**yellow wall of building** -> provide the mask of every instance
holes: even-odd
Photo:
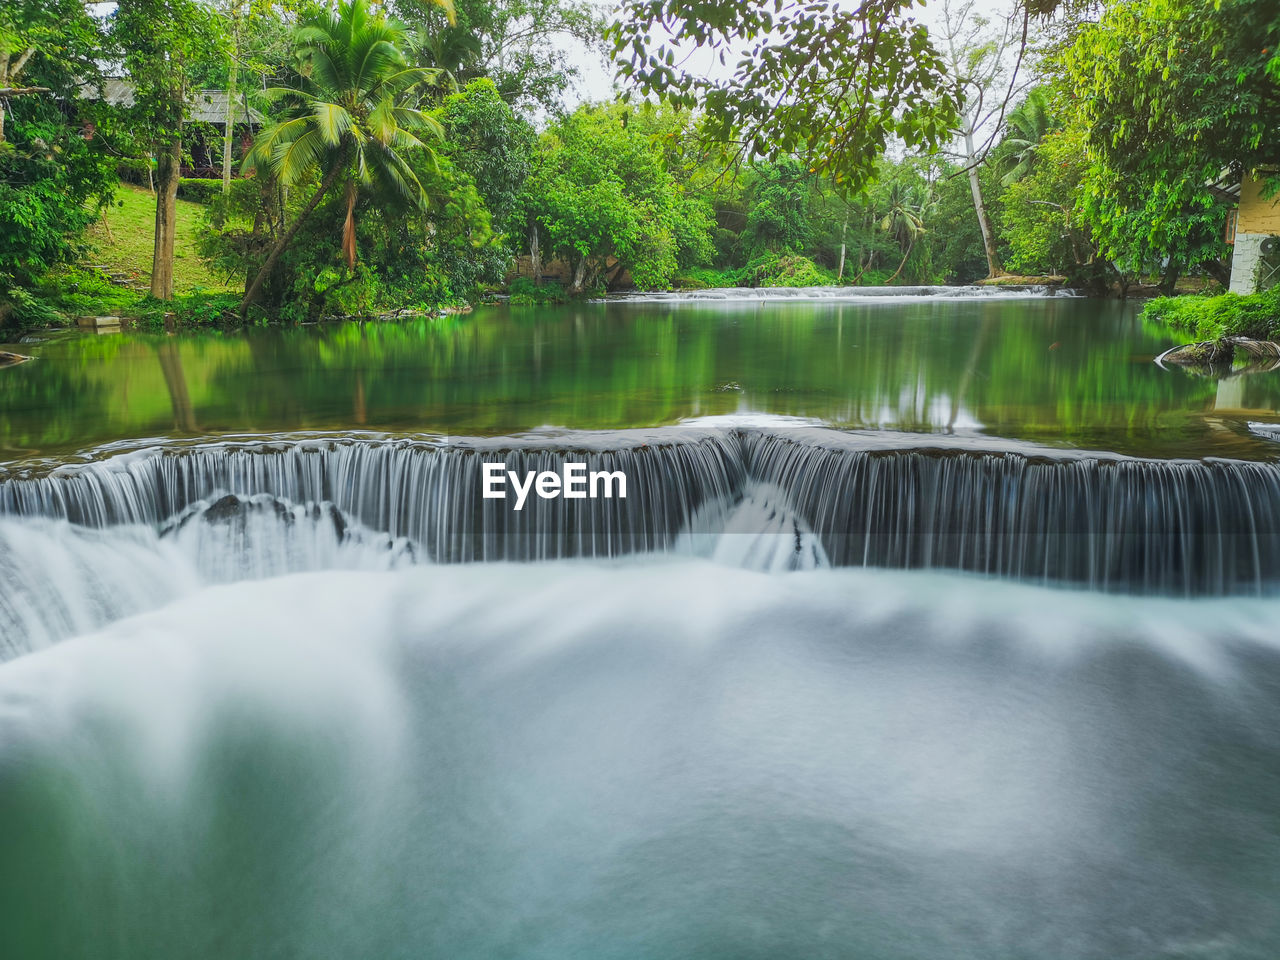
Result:
[[[1280,193],[1264,200],[1262,196],[1263,182],[1247,175],[1242,182],[1236,229],[1237,233],[1280,234]]]

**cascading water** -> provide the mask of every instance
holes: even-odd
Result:
[[[986,442],[980,445],[888,435],[846,435],[831,431],[805,430],[789,434],[755,433],[744,436],[746,473],[784,488],[799,514],[820,536],[832,564],[952,568],[1024,579],[1081,584],[1094,588],[1182,594],[1270,590],[1280,577],[1280,467],[1275,463],[1149,460],[1048,450],[1023,444]]]
[[[210,584],[276,577],[291,573],[335,569],[390,570],[415,562],[412,544],[366,530],[329,503],[291,504],[270,496],[241,497],[228,494],[214,501],[199,500],[156,528],[139,522],[94,529],[48,518],[0,518],[0,627],[0,661],[91,631],[135,612],[153,609]]]
[[[720,555],[783,570],[823,564],[950,568],[1023,579],[1153,593],[1206,594],[1270,591],[1280,578],[1280,468],[1272,462],[1144,460],[994,440],[842,432],[816,428],[702,427],[504,440],[311,438],[154,447],[0,483],[0,514],[61,518],[82,526],[147,525],[163,533],[184,509],[225,496],[279,498],[287,506],[324,503],[354,524],[406,544],[401,548],[436,562],[598,557],[671,550]],[[556,469],[567,460],[583,461],[589,470],[622,471],[628,479],[626,500],[528,500],[522,510],[482,497],[482,463],[499,461],[516,474]],[[320,569],[332,566],[312,543],[311,560],[270,569]]]
[[[1273,400],[1263,381],[1206,388],[1127,361],[1154,338],[1119,337],[1096,306],[1058,302],[1036,314],[1026,290],[845,291],[713,292],[726,307],[609,306],[487,324],[342,327],[221,340],[214,360],[137,339],[110,392],[64,373],[111,366],[95,352],[47,353],[13,379],[6,449],[54,452],[73,428],[42,429],[27,398],[73,395],[71,423],[103,440],[168,432],[168,406],[100,427],[101,412],[133,403],[140,377],[161,378],[183,435],[356,422],[388,429],[522,430],[543,422],[613,427],[697,418],[681,427],[499,438],[292,434],[98,448],[70,462],[12,466],[0,481],[0,949],[3,960],[422,960],[623,960],[804,957],[819,960],[1268,960],[1280,954],[1280,696],[1280,463],[1142,459],[973,436],[841,432],[814,423],[999,432],[1014,398],[1013,435],[1169,454],[1185,449],[1267,458]],[[484,461],[524,475],[574,461],[628,477],[626,500],[483,500]]]
[[[635,303],[679,303],[683,302],[736,304],[757,302],[858,302],[871,301],[890,302],[971,300],[1041,299],[1047,297],[1077,297],[1079,293],[1073,289],[1030,284],[1006,286],[984,286],[978,285],[956,286],[922,285],[882,286],[738,287],[672,292],[643,292],[622,294],[609,298],[610,302]]]

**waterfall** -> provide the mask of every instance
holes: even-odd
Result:
[[[800,515],[819,535],[832,564],[958,569],[1029,580],[1076,583],[1093,588],[1176,594],[1258,592],[1275,586],[1280,576],[1280,466],[1273,463],[1218,461],[1164,461],[1038,449],[1029,445],[991,441],[983,447],[937,439],[924,440],[896,435],[844,435],[822,429],[784,433],[755,432],[745,436],[746,473],[785,489]]]
[[[292,573],[323,570],[391,570],[414,563],[413,544],[365,529],[330,503],[293,504],[269,495],[244,497],[228,494],[214,500],[198,500],[157,528],[137,523],[95,528],[72,524],[65,519],[0,517],[0,623],[0,662],[99,628],[130,615],[155,608],[208,585],[270,578]]]
[[[554,441],[527,437],[524,441],[307,439],[294,442],[264,441],[150,448],[80,466],[59,468],[46,477],[0,482],[0,514],[61,517],[90,527],[121,523],[160,524],[192,503],[229,494],[248,496],[267,494],[293,503],[330,502],[362,524],[396,538],[409,538],[434,561],[532,560],[568,556],[609,556],[666,549],[705,502],[732,498],[742,485],[740,438],[732,432],[689,431],[638,431]],[[502,462],[514,472],[558,470],[567,459],[585,463],[588,470],[624,471],[628,486],[627,500],[542,501],[534,498],[518,513],[507,502],[481,498],[482,462]]]
[[[1280,580],[1280,465],[1271,462],[1154,460],[1054,449],[996,439],[843,432],[819,428],[691,427],[660,430],[497,439],[447,438],[310,437],[156,446],[0,481],[0,515],[67,520],[78,527],[140,526],[188,544],[187,554],[219,558],[206,563],[237,567],[236,577],[334,566],[334,550],[355,547],[349,531],[361,530],[359,544],[400,563],[602,557],[654,552],[691,552],[763,569],[793,569],[818,565],[947,568],[1049,583],[1074,583],[1097,589],[1185,595],[1270,591]],[[531,500],[517,513],[508,501],[482,499],[481,464],[497,460],[516,473],[557,469],[568,460],[627,474],[627,499]],[[256,525],[252,539],[264,551],[269,529],[290,538],[269,556],[247,556],[227,526],[191,525],[184,512],[203,509],[230,495],[239,526]],[[224,581],[231,573],[205,569],[201,576]],[[199,549],[213,536],[219,546]]]

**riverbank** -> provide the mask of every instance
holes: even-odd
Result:
[[[1201,340],[1215,341],[1230,337],[1240,337],[1264,341],[1280,341],[1280,285],[1263,292],[1250,295],[1227,293],[1215,296],[1189,296],[1163,297],[1152,300],[1144,308],[1143,317],[1189,333]]]

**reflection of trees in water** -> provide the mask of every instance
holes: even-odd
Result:
[[[107,362],[118,350],[118,344],[102,343],[97,350],[89,350],[70,363],[39,359],[0,371],[0,458],[8,459],[37,454],[52,448],[60,448],[79,442],[86,432],[82,411],[100,410],[106,405],[107,389],[102,383],[85,378],[81,373],[86,364]],[[31,352],[41,355],[45,351],[34,346]]]
[[[42,360],[0,372],[0,438],[7,446],[42,450],[171,431],[329,429],[356,426],[497,434],[550,425],[603,429],[670,423],[688,417],[746,410],[819,418],[847,425],[923,430],[958,428],[971,416],[993,434],[1100,445],[1149,436],[1167,444],[1204,433],[1203,415],[1215,405],[1216,384],[1157,368],[1149,359],[1167,343],[1167,334],[1143,327],[1118,305],[1093,301],[984,300],[975,302],[922,301],[918,303],[768,304],[750,306],[641,304],[481,310],[469,316],[160,337],[128,334],[45,345]],[[1275,409],[1280,398],[1280,374],[1249,377],[1239,402],[1248,409]]]
[[[157,353],[174,414],[174,425],[180,430],[190,433],[197,433],[199,429],[196,422],[195,413],[187,383],[180,350],[174,340],[167,340],[157,345]]]

